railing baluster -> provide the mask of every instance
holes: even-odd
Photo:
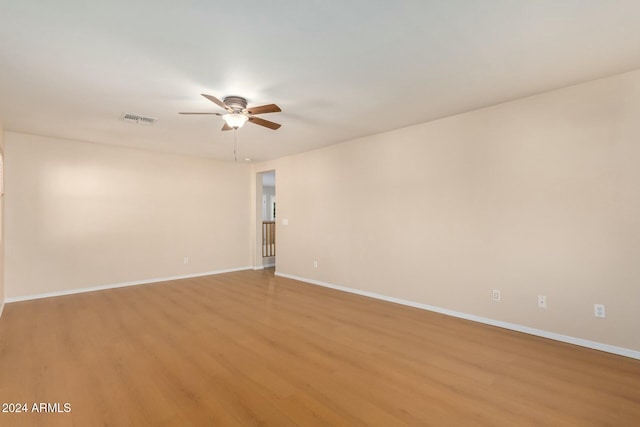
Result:
[[[275,221],[263,221],[262,226],[262,257],[270,257],[275,256]]]

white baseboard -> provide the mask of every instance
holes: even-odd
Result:
[[[75,294],[124,287],[162,282],[190,278],[240,271],[251,269],[251,267],[247,266],[245,267],[234,268],[198,273],[149,279],[113,284],[82,288],[38,294],[16,297],[6,298],[4,302],[9,303],[44,298]]]
[[[269,263],[267,264],[266,264],[255,266],[254,265],[253,270],[261,270],[267,268],[275,267],[275,263]]]
[[[5,301],[0,301],[0,318],[1,318],[4,308],[5,305]]]
[[[537,329],[525,326],[501,321],[429,305],[370,292],[346,287],[276,271],[275,275],[333,289],[360,295],[399,304],[430,311],[485,324],[554,340],[602,351],[640,360],[640,351],[625,348],[569,336]]]

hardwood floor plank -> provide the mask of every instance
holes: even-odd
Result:
[[[316,286],[274,276],[272,270],[239,272],[8,304],[0,323],[0,402],[71,403],[71,413],[0,413],[0,425],[80,425],[159,425],[388,426],[421,425],[537,426],[541,425],[576,426],[636,426],[640,417],[640,361]]]

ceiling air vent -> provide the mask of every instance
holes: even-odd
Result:
[[[122,117],[122,120],[126,122],[147,125],[152,125],[158,120],[155,118],[138,115],[128,113],[124,113]]]

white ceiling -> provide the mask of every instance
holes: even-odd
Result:
[[[210,157],[228,161],[233,160],[233,132],[221,132],[222,120],[216,116],[179,116],[178,111],[220,111],[217,106],[199,95],[204,92],[215,96],[238,95],[246,97],[252,106],[276,102],[284,112],[261,116],[283,124],[277,132],[250,124],[237,132],[238,156],[262,161],[426,121],[589,80],[640,68],[640,1],[634,0],[452,0],[430,1],[314,0],[172,1],[0,0],[0,120],[8,130]],[[119,120],[124,112],[159,118],[154,126],[135,125]]]

